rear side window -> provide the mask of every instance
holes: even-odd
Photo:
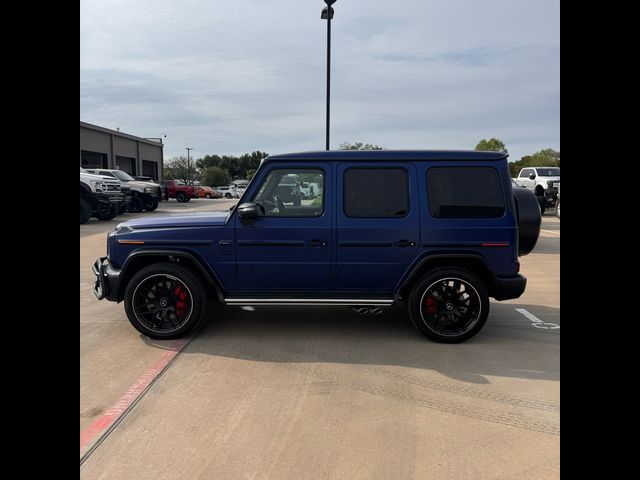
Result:
[[[406,169],[396,168],[363,168],[357,167],[346,170],[344,174],[344,211],[346,216],[351,217],[370,218],[393,217],[405,217],[409,211],[408,176]]]
[[[497,170],[490,167],[433,167],[427,170],[427,191],[431,216],[439,218],[484,218],[501,217],[504,213],[504,204],[501,185]]]

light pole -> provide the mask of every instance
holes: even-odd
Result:
[[[189,185],[191,181],[190,170],[190,150],[191,150],[195,149],[191,147],[186,147],[187,153],[187,177],[188,183]]]
[[[323,8],[320,19],[327,20],[327,75],[326,98],[326,150],[329,151],[330,123],[330,61],[331,39],[331,20],[334,14],[334,11],[331,5],[335,3],[337,0],[324,0],[327,6]]]

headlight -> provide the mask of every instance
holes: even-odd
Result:
[[[102,187],[103,183],[100,181],[95,180],[91,180],[90,183],[93,189],[96,190],[100,190],[104,189]]]
[[[144,193],[151,193],[153,192],[153,188],[149,187],[145,187],[144,189]]]
[[[124,223],[119,223],[115,228],[115,232],[118,233],[126,233],[134,231],[133,227]]]

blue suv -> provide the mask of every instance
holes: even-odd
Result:
[[[414,327],[434,341],[455,343],[472,337],[485,325],[489,311],[489,297],[499,300],[518,298],[525,290],[526,278],[520,274],[518,257],[532,251],[540,231],[540,212],[534,195],[526,189],[512,189],[506,153],[470,151],[381,151],[334,151],[285,154],[266,157],[236,207],[227,212],[212,212],[134,219],[120,224],[107,237],[107,256],[98,259],[92,268],[96,276],[94,292],[98,298],[124,303],[128,319],[137,330],[150,337],[167,339],[182,336],[209,318],[223,305],[279,305],[350,306],[365,311],[405,304]],[[315,198],[307,198],[299,192],[301,183],[317,185]]]

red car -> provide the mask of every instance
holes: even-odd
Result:
[[[197,192],[198,198],[205,198],[209,199],[214,198],[221,198],[222,194],[219,192],[210,187],[206,186],[200,186]]]
[[[189,185],[180,184],[174,180],[164,180],[160,182],[164,189],[167,199],[174,198],[179,202],[188,202],[192,198],[198,198],[198,191],[200,188],[199,186]]]

